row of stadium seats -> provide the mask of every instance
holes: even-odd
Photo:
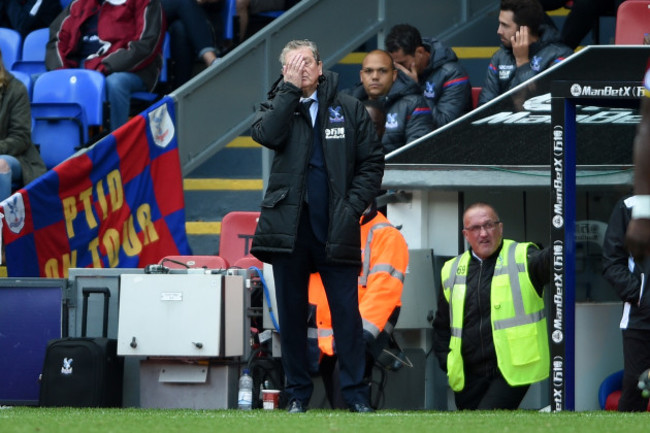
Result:
[[[21,72],[30,76],[33,80],[25,82],[30,86],[38,75],[46,72],[45,58],[46,54],[46,46],[49,39],[49,29],[45,28],[37,29],[29,33],[23,40],[20,33],[12,29],[6,28],[0,28],[0,49],[2,50],[3,60],[6,68],[12,72]],[[163,63],[159,80],[162,84],[168,82],[168,64],[171,56],[170,49],[170,37],[166,32],[163,47]],[[147,92],[139,92],[133,96],[146,100],[153,100],[154,96],[145,94]],[[31,87],[28,86],[28,91],[31,97]]]
[[[92,142],[93,137],[108,127],[108,118],[107,101],[104,76],[96,71],[80,69],[71,69],[47,71],[45,64],[46,45],[49,38],[49,29],[45,28],[35,30],[29,33],[23,41],[19,33],[9,28],[0,28],[0,46],[6,68],[26,86],[31,103],[32,113],[32,140],[38,145],[43,159],[48,169],[55,166],[73,154],[77,149]],[[163,65],[159,82],[166,82],[168,78],[168,60],[170,56],[169,35],[165,34]],[[149,104],[160,96],[149,92],[136,92],[131,97]]]
[[[35,85],[45,73],[45,46],[49,37],[49,30],[45,28],[36,30],[27,35],[23,41],[19,33],[11,29],[0,28],[0,43],[6,67],[25,84],[33,104],[34,132],[34,141],[41,146],[41,151],[48,167],[53,167],[73,153],[76,148],[89,142],[89,127],[104,127],[106,119],[105,110],[106,99],[103,83],[97,92],[82,90],[87,83],[95,83],[98,78],[80,78],[81,73],[63,74],[59,77],[51,74],[40,86]],[[616,36],[616,44],[642,44],[644,35],[650,31],[650,0],[631,0],[623,3],[619,9],[617,17]],[[167,60],[169,56],[169,35],[165,35],[165,53],[161,81],[167,81]],[[158,95],[140,92],[133,97],[152,102]],[[473,88],[474,100],[481,88]],[[101,97],[93,97],[98,91]],[[63,81],[52,81],[55,77]]]

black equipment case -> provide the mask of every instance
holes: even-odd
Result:
[[[39,402],[40,406],[97,407],[120,407],[122,402],[123,358],[117,356],[117,340],[107,338],[108,320],[108,312],[110,292],[108,288],[83,288],[82,336],[57,339],[48,342],[41,378]],[[88,299],[90,294],[104,294],[103,315],[103,337],[86,337],[88,310]]]

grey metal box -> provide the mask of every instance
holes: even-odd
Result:
[[[156,274],[140,275],[126,274],[121,276],[120,302],[118,332],[118,355],[189,357],[217,357],[221,355],[222,327],[222,292],[223,276],[210,274]]]
[[[216,365],[210,365],[198,362],[190,363],[183,361],[149,359],[141,361],[140,368],[140,408],[173,408],[196,409],[225,409],[237,407],[238,366],[233,363],[227,363]]]
[[[220,355],[224,357],[233,357],[245,355],[246,344],[248,341],[248,335],[244,333],[250,328],[246,324],[246,304],[245,299],[246,295],[245,284],[245,279],[243,275],[224,275],[222,311],[223,311],[222,331],[223,341]]]
[[[438,292],[437,282],[438,280],[434,272],[434,257],[432,249],[409,249],[409,263],[404,282],[404,286],[401,299],[402,305],[399,317],[396,325],[396,329],[427,329],[431,327],[431,320],[435,313],[437,301],[436,296]]]

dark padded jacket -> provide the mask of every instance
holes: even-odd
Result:
[[[491,286],[495,265],[503,244],[488,258],[482,262],[472,254],[467,275],[462,344],[462,354],[465,370],[477,375],[489,376],[498,368],[491,327]],[[451,333],[449,305],[441,287],[436,314],[434,320],[434,351],[442,369],[446,372],[447,358]],[[543,291],[543,286],[550,281],[550,267],[552,250],[548,248],[541,250],[531,246],[528,250],[528,263],[529,275],[536,290],[541,296]]]
[[[451,48],[445,46],[435,38],[423,38],[423,46],[431,54],[429,62],[426,68],[418,78],[420,87],[427,103],[431,109],[435,128],[445,125],[471,110],[472,106],[471,95],[471,85],[468,75]]]
[[[386,96],[382,98],[384,105],[386,116],[385,132],[382,138],[382,145],[386,154],[412,141],[425,135],[433,130],[434,126],[430,108],[422,96],[419,85],[399,70],[397,78]],[[363,101],[369,98],[361,82],[349,92],[359,100]]]
[[[555,29],[544,24],[540,28],[540,39],[529,46],[529,62],[517,68],[515,59],[512,49],[501,46],[497,52],[492,56],[478,103],[480,105],[484,104],[531,78],[540,72],[563,60],[574,53],[572,49],[560,42],[560,35]]]
[[[361,102],[349,95],[337,93],[338,75],[332,72],[324,72],[317,93],[322,143],[329,182],[329,224],[326,250],[328,259],[333,262],[361,265],[359,220],[363,212],[379,191],[384,170],[384,154],[370,118]],[[313,130],[308,112],[300,107],[301,90],[292,84],[280,80],[269,94],[269,99],[259,106],[252,128],[252,136],[255,141],[274,151],[272,164],[266,192],[261,205],[261,213],[250,252],[264,262],[272,263],[274,253],[288,253],[293,251],[300,214],[304,207],[308,166],[313,138]]]
[[[632,262],[624,244],[625,233],[631,217],[631,212],[634,202],[634,196],[619,200],[612,212],[605,235],[603,246],[602,272],[605,279],[609,282],[623,302],[627,304],[624,308],[620,328],[625,329],[637,329],[650,330],[650,296],[647,292],[648,286],[647,280],[642,295],[641,293],[641,271],[646,268],[645,278],[649,277],[650,259],[646,259],[642,264]]]

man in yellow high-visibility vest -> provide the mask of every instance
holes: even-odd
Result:
[[[442,288],[434,323],[434,350],[442,368],[447,372],[450,386],[455,393],[457,409],[517,409],[531,384],[547,378],[549,373],[549,348],[544,310],[543,287],[550,279],[551,249],[539,250],[534,243],[519,243],[503,238],[503,225],[495,209],[486,203],[475,203],[466,209],[463,216],[463,234],[471,249],[446,262],[441,273]]]

